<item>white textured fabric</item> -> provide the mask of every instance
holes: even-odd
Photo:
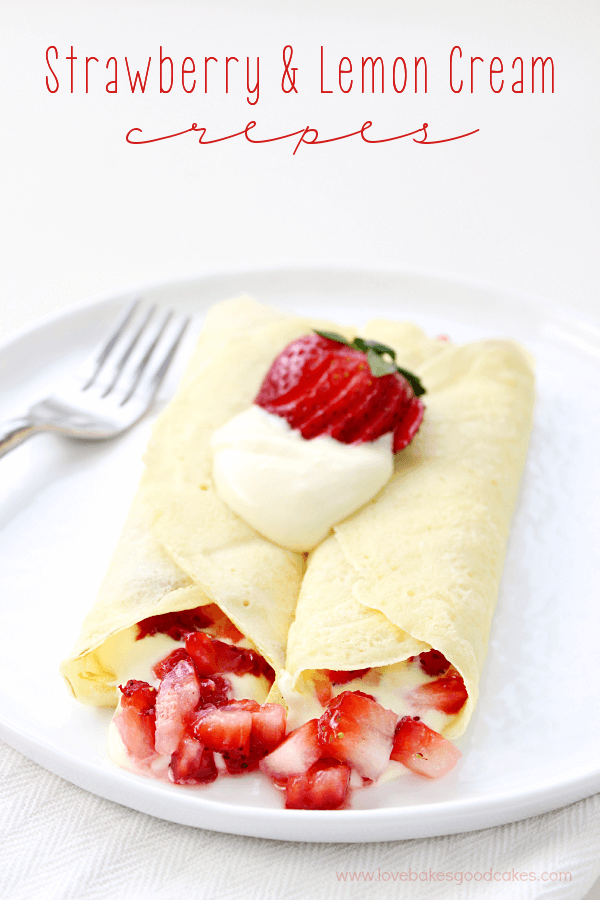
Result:
[[[220,834],[165,822],[96,797],[47,772],[0,741],[0,897],[15,900],[97,900],[114,897],[120,900],[322,900],[363,900],[367,897],[440,900],[479,898],[487,900],[545,898],[581,900],[600,873],[600,795],[533,819],[483,831],[430,839],[369,844],[319,844],[282,842]],[[502,880],[469,880],[467,873],[491,872],[501,874]],[[453,873],[452,881],[431,880],[430,872]],[[514,881],[512,873],[532,873],[540,880]],[[418,875],[411,881],[400,880],[401,872]],[[558,880],[559,872],[571,875]],[[354,882],[347,873],[358,873]]]

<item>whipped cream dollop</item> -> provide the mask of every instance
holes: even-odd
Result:
[[[213,475],[217,491],[222,500],[254,529],[272,541],[294,551],[308,551],[326,537],[332,527],[373,498],[389,480],[393,472],[392,433],[385,434],[375,441],[358,444],[344,444],[326,434],[307,440],[284,419],[254,404],[215,431],[211,439],[213,454]]]

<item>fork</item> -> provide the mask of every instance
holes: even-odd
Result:
[[[36,432],[55,431],[74,438],[88,440],[105,440],[120,435],[143,417],[148,410],[170,366],[190,320],[175,316],[172,311],[166,311],[155,328],[153,323],[157,310],[155,305],[144,312],[141,300],[137,299],[128,305],[112,328],[107,338],[75,372],[61,381],[51,395],[33,404],[25,414],[0,423],[0,457]]]

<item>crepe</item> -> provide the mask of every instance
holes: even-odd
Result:
[[[211,308],[195,351],[173,400],[157,420],[145,457],[145,469],[129,515],[95,603],[85,620],[72,654],[60,666],[72,695],[86,704],[115,706],[124,656],[130,652],[137,632],[135,624],[150,616],[216,603],[278,673],[284,665],[287,634],[293,616],[304,569],[304,557],[263,538],[229,509],[216,494],[212,478],[212,456],[208,442],[213,431],[251,404],[275,355],[291,341],[317,327],[332,327],[329,323],[284,314],[245,298],[220,303]]]
[[[528,445],[534,400],[534,380],[530,356],[512,340],[490,340],[454,347],[450,343],[428,339],[416,326],[375,320],[363,334],[395,348],[402,365],[418,373],[426,389],[424,421],[414,442],[396,456],[393,477],[375,499],[344,521],[310,554],[288,643],[286,668],[293,686],[302,689],[313,669],[351,670],[392,665],[431,648],[441,651],[462,676],[469,696],[461,712],[446,725],[444,736],[454,738],[463,733],[475,707],[492,617],[497,600],[509,528]]]
[[[418,373],[426,388],[424,421],[414,442],[396,456],[393,478],[375,498],[343,522],[305,558],[258,535],[221,501],[214,489],[209,441],[214,430],[251,404],[274,358],[289,342],[315,328],[338,331],[350,340],[354,331],[321,321],[286,315],[246,299],[218,304],[210,312],[195,352],[174,399],[157,421],[145,459],[146,467],[129,516],[103,584],[71,656],[60,667],[70,689],[81,702],[115,706],[122,662],[135,640],[137,622],[154,615],[216,603],[276,671],[300,689],[314,669],[349,670],[391,665],[430,648],[438,649],[463,676],[469,697],[461,712],[449,722],[444,734],[454,738],[463,732],[474,708],[501,576],[509,528],[530,433],[534,395],[532,364],[528,354],[512,341],[482,341],[460,347],[427,337],[417,326],[376,320],[360,333],[396,348],[399,364]],[[284,702],[275,684],[269,700]]]

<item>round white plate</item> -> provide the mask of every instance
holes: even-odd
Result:
[[[85,707],[71,699],[58,673],[58,663],[69,651],[99,585],[136,486],[152,416],[115,443],[83,444],[52,435],[37,436],[0,460],[0,606],[2,645],[0,656],[0,732],[8,742],[45,767],[96,794],[173,822],[240,834],[304,841],[373,841],[430,836],[484,828],[556,808],[600,790],[600,651],[600,624],[598,540],[600,523],[598,447],[600,443],[600,329],[568,312],[482,286],[411,273],[313,269],[291,269],[218,275],[143,290],[145,297],[196,313],[198,328],[205,310],[213,302],[243,293],[290,310],[307,311],[358,325],[375,315],[414,320],[432,334],[447,333],[456,341],[499,335],[515,337],[527,345],[537,358],[539,395],[531,447],[513,527],[477,710],[461,746],[464,756],[455,771],[437,783],[410,776],[354,795],[354,809],[334,812],[285,811],[279,793],[257,773],[240,779],[222,778],[207,788],[191,789],[146,780],[115,768],[105,750],[109,711]],[[90,303],[44,322],[0,346],[0,417],[18,408],[86,356],[127,297],[121,296]],[[171,394],[191,346],[191,335],[163,389],[157,411]]]

